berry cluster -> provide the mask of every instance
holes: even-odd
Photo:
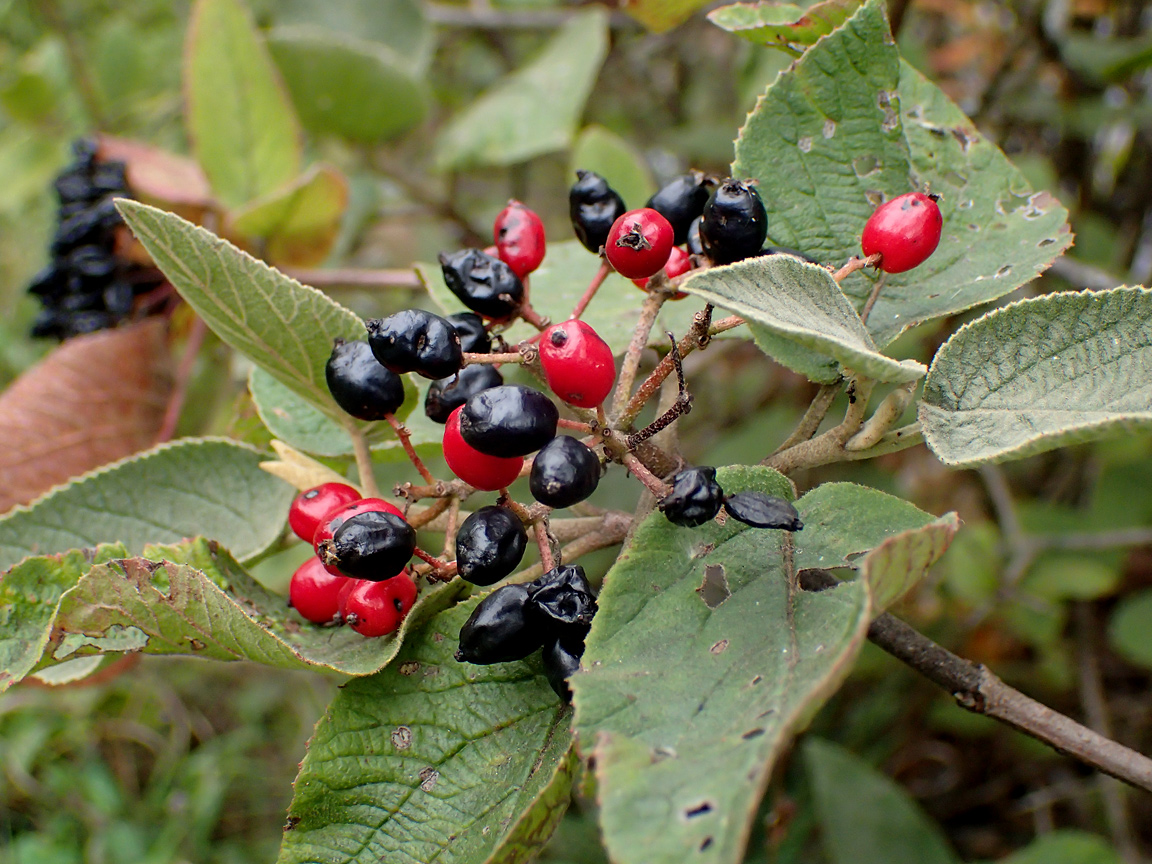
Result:
[[[32,326],[31,336],[65,338],[112,327],[131,314],[138,296],[153,290],[163,282],[156,270],[139,266],[117,257],[115,229],[123,223],[113,204],[113,198],[127,196],[126,165],[118,161],[99,161],[96,142],[81,138],[73,144],[74,160],[55,179],[54,186],[59,200],[58,225],[51,243],[51,263],[33,278],[28,291],[39,299],[43,307]]]
[[[693,467],[678,472],[672,479],[672,491],[658,502],[658,507],[669,521],[679,526],[696,527],[714,519],[722,509],[732,518],[756,528],[783,530],[791,532],[802,530],[803,524],[793,504],[782,498],[752,491],[726,495],[716,480],[716,469],[711,467]]]

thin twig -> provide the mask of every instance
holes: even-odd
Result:
[[[621,457],[621,461],[633,474],[658,500],[670,494],[671,488],[657,477],[632,453],[626,453]]]
[[[873,286],[870,294],[866,301],[864,306],[859,315],[861,322],[866,324],[871,311],[877,301],[885,282],[887,273],[882,270]]]
[[[817,392],[797,427],[785,441],[774,451],[774,455],[790,448],[804,441],[810,440],[822,423],[841,388],[841,381],[835,383],[822,385]]]
[[[838,270],[832,274],[832,278],[839,284],[848,276],[868,266],[877,264],[881,257],[878,253],[866,258],[854,257],[847,262]]]
[[[582,296],[575,306],[570,316],[571,319],[576,319],[581,316],[607,277],[612,271],[611,265],[605,260],[603,260],[600,267]]]
[[[632,390],[638,370],[642,354],[647,345],[649,336],[660,310],[667,298],[663,292],[653,292],[645,296],[639,317],[623,360],[613,400],[613,412],[619,414]]]
[[[435,479],[416,452],[411,442],[409,430],[392,415],[388,414],[385,419],[392,427],[408,457],[426,483],[430,484],[434,483]]]
[[[552,550],[552,545],[548,530],[547,519],[543,519],[536,522],[533,527],[535,538],[539,551],[541,566],[544,572],[551,571],[556,565]]]
[[[349,417],[343,422],[351,441],[359,478],[359,485],[365,497],[380,497],[380,492],[375,476],[371,454],[366,438],[356,421]]]
[[[510,352],[486,354],[467,352],[463,353],[463,365],[488,364],[521,363],[526,362],[524,355],[518,351],[516,352]]]
[[[633,517],[629,514],[617,511],[605,514],[599,526],[580,535],[561,549],[559,557],[561,561],[570,563],[589,553],[600,549],[618,545],[624,541],[633,522]],[[511,583],[523,583],[537,578],[545,572],[542,563],[537,563],[511,576],[507,581]]]
[[[869,398],[875,382],[862,378],[849,382],[849,403],[844,419],[839,425],[817,437],[807,441],[803,441],[787,449],[772,454],[760,463],[787,475],[797,470],[828,464],[846,459],[845,443],[861,428]]]

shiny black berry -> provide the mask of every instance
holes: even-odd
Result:
[[[578,565],[562,565],[552,569],[526,586],[529,594],[529,616],[542,621],[548,633],[558,635],[569,634],[571,638],[581,638],[587,631],[597,610],[596,600],[582,567]]]
[[[757,190],[747,183],[729,177],[718,186],[704,208],[700,230],[701,241],[705,252],[715,264],[728,264],[759,254],[767,235],[767,218],[765,208]]]
[[[503,384],[503,376],[492,364],[475,364],[464,367],[457,375],[434,382],[429,388],[425,399],[424,408],[426,415],[435,422],[445,424],[452,411],[461,406],[470,398],[477,393]]]
[[[605,245],[613,223],[628,210],[621,197],[611,188],[603,177],[591,171],[577,170],[578,181],[569,190],[569,214],[575,232],[579,240],[590,251],[596,253]]]
[[[404,399],[404,387],[400,377],[382,366],[375,358],[367,341],[336,341],[326,367],[326,378],[329,390],[337,404],[351,416],[365,420],[381,420],[399,409]]]
[[[538,622],[529,618],[527,610],[528,590],[524,585],[508,585],[495,589],[479,603],[459,632],[459,649],[454,654],[458,661],[484,665],[523,659],[543,645],[545,636]]]
[[[566,702],[571,702],[571,690],[566,681],[579,669],[580,661],[584,651],[584,644],[582,640],[573,643],[560,638],[547,641],[542,652],[543,667],[549,683],[558,696]]]
[[[468,248],[452,254],[441,253],[439,257],[446,286],[471,310],[496,321],[502,321],[514,316],[523,301],[523,285],[520,279],[507,263],[476,248]]]
[[[325,565],[335,567],[348,576],[373,581],[382,581],[398,575],[412,557],[416,543],[416,532],[405,520],[391,512],[373,510],[356,514],[345,519],[329,540],[323,541],[318,548],[319,556]]]
[[[795,507],[783,498],[753,491],[736,493],[727,497],[723,504],[725,511],[734,519],[757,528],[779,529],[789,531],[797,531],[803,529],[803,524]]]
[[[485,586],[493,584],[513,572],[523,558],[527,543],[526,531],[519,517],[506,508],[497,506],[485,506],[472,513],[461,526],[456,537],[455,544],[458,573],[464,580],[477,585]]]
[[[469,398],[459,416],[461,435],[465,443],[485,455],[507,458],[527,455],[541,448],[555,437],[559,414],[557,407],[544,393],[521,385],[504,385],[485,390]]]
[[[693,171],[676,177],[652,196],[645,206],[654,209],[666,218],[673,228],[675,236],[674,245],[681,245],[687,242],[690,228],[693,221],[702,214],[714,184],[702,171]]]
[[[382,319],[372,319],[367,322],[368,342],[377,361],[395,373],[415,372],[421,376],[435,380],[455,374],[461,367],[463,362],[460,338],[453,326],[442,317],[421,309],[407,309]]]
[[[580,441],[570,436],[557,436],[540,449],[534,458],[529,480],[530,492],[536,500],[553,508],[568,507],[586,499],[596,490],[601,474],[600,460],[592,450]]]
[[[700,225],[702,221],[702,217],[697,217],[690,225],[686,241],[686,247],[689,253],[695,255],[700,255],[704,254],[704,250],[700,235]]]
[[[462,350],[467,353],[491,353],[491,337],[485,328],[484,321],[479,315],[471,312],[450,314],[446,319],[456,331],[460,338]]]
[[[715,479],[716,469],[711,467],[696,467],[683,470],[672,478],[672,491],[657,504],[659,508],[670,522],[685,527],[695,527],[712,519],[719,513],[725,495]]]

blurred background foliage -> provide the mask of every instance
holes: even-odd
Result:
[[[513,196],[540,212],[552,239],[570,238],[565,194],[575,167],[597,169],[636,207],[663,181],[692,166],[725,174],[736,131],[764,88],[790,60],[717,29],[699,11],[677,24],[670,4],[640,2],[633,12],[559,0],[456,3],[413,0],[251,0],[249,7],[302,127],[302,165],[327,164],[346,192],[313,239],[328,268],[403,268],[465,244],[486,245],[492,217]],[[0,698],[0,864],[273,860],[302,745],[336,686],[330,679],[259,668],[146,658],[60,690],[24,684]],[[897,611],[938,641],[991,668],[1027,693],[1146,753],[1152,749],[1152,449],[1147,437],[1059,450],[1003,468],[949,472],[921,447],[863,465],[822,469],[797,478],[802,489],[828,479],[852,479],[905,496],[932,513],[958,510],[965,525],[934,577]],[[1152,803],[1013,732],[963,710],[894,661],[869,648],[850,681],[813,723],[813,736],[788,759],[767,798],[749,861],[908,862],[967,860],[1135,862],[1152,855]],[[891,16],[905,56],[945,89],[1030,178],[1068,206],[1077,240],[1069,256],[1010,299],[1053,290],[1147,283],[1152,275],[1152,11],[1136,0],[891,0]],[[101,132],[191,155],[181,65],[191,4],[182,0],[0,0],[0,387],[53,347],[26,335],[37,308],[23,288],[47,259],[55,206],[50,184],[76,137]],[[687,457],[709,465],[759,461],[769,440],[785,438],[815,391],[808,382],[774,365],[749,344],[734,341],[691,356],[687,371],[697,403],[680,430]],[[210,337],[196,358],[181,434],[225,433],[258,443],[269,440],[246,391],[247,369]],[[544,859],[556,862],[601,862],[591,796],[577,800]],[[331,287],[341,302],[372,316],[428,300],[401,279],[399,288]],[[277,247],[246,200],[229,211],[237,232],[259,253],[291,259],[292,245]],[[897,350],[926,361],[959,320],[906,333]],[[890,832],[867,849],[844,838],[869,836],[868,814],[848,810],[844,802],[873,799]],[[298,547],[264,563],[258,575],[281,590],[302,552]],[[598,504],[631,507],[632,487],[606,482]],[[590,569],[603,573],[613,556],[605,552]],[[176,315],[176,343],[189,322]]]

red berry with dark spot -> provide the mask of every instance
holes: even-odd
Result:
[[[335,621],[339,609],[338,598],[341,589],[351,581],[348,577],[331,574],[317,557],[313,556],[303,563],[292,576],[289,587],[289,603],[306,620],[319,624],[325,624]]]
[[[624,213],[614,222],[609,232],[605,245],[605,253],[610,263],[621,275],[631,279],[650,277],[665,266],[673,247],[674,231],[667,219],[655,210],[648,208],[641,208]]]
[[[445,426],[443,441],[444,457],[449,467],[458,478],[481,491],[493,491],[506,487],[517,478],[523,465],[523,457],[504,458],[484,454],[465,442],[460,432],[460,416],[464,405],[452,411]]]
[[[331,540],[336,532],[347,519],[358,514],[369,512],[379,512],[388,513],[403,518],[403,514],[401,510],[392,504],[379,498],[361,498],[353,502],[330,512],[320,521],[312,538],[313,547],[318,553],[321,543]],[[345,575],[334,567],[328,567],[328,571],[335,575]]]
[[[345,622],[360,635],[367,637],[376,637],[386,635],[396,631],[416,600],[417,589],[411,578],[404,572],[390,579],[378,582],[356,580],[353,586],[342,598],[341,614]]]
[[[543,224],[538,215],[519,201],[510,200],[507,206],[497,216],[493,227],[494,241],[500,258],[522,279],[539,267],[545,256],[545,233]]]
[[[879,269],[889,273],[901,273],[919,266],[935,251],[940,241],[942,229],[942,216],[936,201],[938,196],[915,192],[899,196],[880,206],[868,220],[862,233],[861,244],[864,255],[880,254]]]
[[[542,334],[539,347],[540,358],[547,383],[557,397],[569,404],[585,408],[594,408],[600,405],[611,391],[616,372],[612,350],[589,324],[579,320],[569,320],[548,327]]]
[[[291,529],[300,539],[311,542],[322,519],[329,513],[341,507],[361,499],[361,494],[354,488],[346,484],[331,482],[304,491],[295,498],[289,510],[288,519]]]

